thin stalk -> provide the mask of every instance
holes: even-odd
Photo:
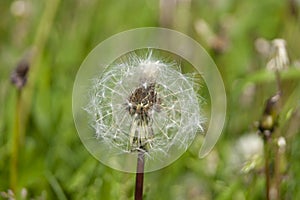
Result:
[[[282,86],[280,74],[279,70],[276,70],[275,73],[277,86],[277,90],[280,94],[282,91]]]
[[[280,173],[280,150],[278,145],[276,145],[276,150],[274,164],[275,181],[276,197],[275,199],[279,199],[280,193],[281,176]],[[279,70],[276,70],[275,72],[277,85],[277,89],[279,94],[282,95],[282,83],[280,75]],[[278,113],[279,113],[282,107],[282,101],[280,97],[278,107]],[[281,132],[277,132],[278,139],[281,135]]]
[[[33,44],[32,55],[30,59],[30,72],[28,78],[27,84],[23,96],[24,96],[23,101],[24,105],[23,110],[23,119],[24,117],[23,129],[26,130],[26,126],[28,118],[28,114],[30,111],[32,102],[32,98],[36,81],[38,77],[39,68],[41,67],[41,58],[44,51],[44,48],[49,37],[57,11],[59,7],[61,0],[47,0],[44,7],[44,11],[36,31],[35,39]]]
[[[270,200],[270,182],[271,176],[270,178],[269,159],[270,155],[269,146],[269,138],[265,138],[264,141],[264,149],[265,165],[265,173],[266,187],[265,185],[266,191],[266,200]]]
[[[279,149],[277,146],[276,148],[275,161],[274,165],[275,181],[276,197],[275,199],[279,199],[280,193],[280,184],[281,180],[279,179],[281,179],[280,170],[280,154]]]
[[[20,124],[21,104],[21,90],[18,90],[17,93],[17,98],[15,110],[15,117],[13,133],[12,140],[11,158],[10,163],[10,188],[14,191],[12,192],[16,192],[17,188],[18,176],[18,164],[20,136]]]
[[[17,171],[19,152],[20,144],[20,140],[24,140],[25,136],[20,130],[21,124],[21,103],[25,104],[22,111],[24,119],[22,119],[22,130],[25,130],[26,120],[27,120],[32,98],[32,94],[34,87],[34,83],[37,76],[37,72],[38,64],[40,61],[40,57],[42,53],[50,32],[54,19],[60,0],[47,0],[45,7],[45,11],[42,17],[39,25],[37,31],[34,43],[33,56],[30,61],[31,65],[31,76],[29,76],[28,87],[24,92],[23,96],[24,101],[22,103],[21,96],[21,90],[18,90],[16,106],[15,122],[14,127],[12,138],[12,144],[10,166],[10,186],[13,191],[16,192],[18,179],[18,169]]]
[[[143,151],[139,151],[137,161],[137,168],[136,177],[135,194],[135,200],[142,200],[143,198],[143,189],[144,171],[144,153]]]

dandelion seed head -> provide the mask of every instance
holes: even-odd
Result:
[[[157,155],[161,158],[169,155],[172,151],[176,151],[182,149],[186,150],[193,140],[197,131],[202,130],[202,125],[204,118],[200,113],[199,100],[196,92],[193,87],[193,81],[190,76],[187,76],[181,73],[177,64],[165,62],[152,56],[152,51],[144,57],[139,56],[134,53],[130,53],[119,59],[109,66],[107,68],[101,77],[96,77],[93,81],[89,97],[89,103],[85,108],[90,117],[90,123],[95,131],[95,138],[100,141],[104,142],[110,148],[120,153],[130,153],[142,150],[146,152],[146,156],[150,159],[156,159]]]
[[[283,39],[274,39],[271,44],[272,48],[272,49],[270,53],[271,54],[271,58],[269,62],[267,64],[267,69],[275,71],[276,70],[283,70],[288,68],[289,62],[288,54],[286,48],[286,41]]]
[[[172,163],[181,156],[192,142],[196,133],[200,133],[205,123],[205,132],[204,139],[199,152],[199,158],[202,158],[208,154],[216,143],[222,131],[225,120],[226,110],[226,96],[222,78],[215,64],[201,45],[189,37],[181,33],[167,29],[159,28],[140,28],[119,33],[102,42],[90,52],[78,70],[74,83],[72,99],[73,116],[78,134],[84,146],[95,158],[104,164],[117,170],[136,173],[136,163],[138,154],[142,151],[145,156],[144,173],[160,169]],[[204,120],[204,116],[209,116],[209,121]],[[202,103],[208,100],[209,104]]]

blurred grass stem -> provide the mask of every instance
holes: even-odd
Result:
[[[26,123],[28,116],[29,111],[31,107],[32,95],[34,88],[36,78],[37,80],[38,68],[42,53],[50,32],[53,22],[60,0],[48,0],[45,5],[45,10],[42,17],[38,27],[35,39],[33,46],[33,55],[30,61],[31,69],[29,75],[29,80],[27,85],[27,89],[23,90],[18,90],[16,106],[15,118],[13,134],[12,139],[12,144],[10,170],[10,186],[12,190],[16,193],[18,181],[18,167],[20,140],[23,140],[25,137],[25,129]],[[24,132],[21,136],[21,127]],[[21,107],[23,108],[22,113],[23,117],[21,114]],[[21,122],[21,118],[22,116],[22,125]],[[24,104],[23,106],[20,105]]]
[[[270,178],[271,180],[270,173],[270,167],[269,169],[270,165],[269,163],[270,151],[270,143],[269,138],[265,138],[264,141],[264,149],[265,165],[265,174],[266,188],[265,186],[266,190],[266,200],[270,200],[270,181],[271,183]]]
[[[49,36],[53,23],[60,1],[61,0],[48,0],[45,4],[45,9],[41,18],[39,25],[38,25],[32,51],[32,57],[30,62],[31,68],[28,78],[27,88],[24,91],[24,118],[25,116],[24,122],[24,126],[26,126],[26,122],[28,117],[29,110],[31,109],[32,99],[32,95],[34,91],[36,79],[38,78],[39,67],[41,66],[41,56],[43,52],[46,43],[49,37]],[[24,127],[25,131],[26,127]]]
[[[275,184],[276,194],[274,199],[279,199],[280,195],[280,188],[281,180],[280,167],[281,157],[279,147],[280,146],[276,145],[276,150],[275,154],[274,167]],[[275,72],[277,87],[277,93],[281,95],[282,97],[282,83],[280,75],[280,71],[277,69]],[[281,110],[282,106],[282,101],[280,97],[278,107],[278,115]],[[277,131],[277,139],[281,136],[281,132],[279,131]]]
[[[282,157],[280,150],[280,148],[277,144],[276,146],[276,150],[274,167],[275,179],[275,183],[276,195],[275,199],[279,199],[280,195],[280,191],[281,177],[280,165],[281,161],[281,155]]]
[[[136,177],[135,194],[135,200],[142,200],[143,198],[143,189],[144,171],[144,153],[143,151],[139,151],[137,161],[137,168]]]
[[[279,70],[276,70],[275,73],[276,78],[277,88],[278,93],[282,93],[282,86],[280,74]]]
[[[18,179],[18,163],[20,139],[20,127],[21,107],[21,90],[17,90],[17,98],[15,110],[15,116],[13,133],[12,142],[11,158],[10,165],[10,187],[16,194]]]

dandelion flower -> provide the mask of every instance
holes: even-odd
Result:
[[[199,158],[206,156],[216,143],[222,131],[225,119],[226,109],[226,95],[221,76],[215,64],[201,45],[188,36],[172,30],[154,27],[149,27],[130,30],[117,34],[100,43],[87,57],[83,62],[77,73],[73,89],[73,115],[77,131],[82,142],[90,153],[102,163],[112,168],[123,171],[136,173],[141,156],[143,158],[144,168],[143,172],[158,170],[170,164],[180,157],[187,149],[195,137],[196,133],[203,132],[204,116],[210,116],[209,123],[205,125],[206,129],[199,154]],[[211,109],[203,109],[199,93],[206,94],[208,88],[210,98],[208,106]],[[198,93],[199,85],[203,85],[203,89]]]
[[[86,109],[90,116],[90,122],[95,132],[95,138],[107,146],[107,152],[132,153],[139,151],[143,151],[148,158],[154,160],[158,157],[161,159],[174,151],[185,151],[193,140],[197,131],[202,129],[203,116],[200,115],[199,99],[194,89],[193,79],[189,76],[182,74],[177,63],[168,63],[154,57],[151,50],[147,56],[141,57],[134,52],[122,57],[106,68],[104,72],[101,76],[94,79],[92,85],[89,96],[89,102]]]
[[[289,64],[289,60],[286,48],[286,41],[283,39],[274,39],[272,42],[272,47],[271,58],[269,62],[267,64],[267,69],[275,71],[278,70],[283,70],[287,68]]]

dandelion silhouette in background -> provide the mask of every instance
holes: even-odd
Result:
[[[140,57],[134,52],[124,56],[107,68],[103,75],[93,80],[93,87],[90,91],[90,100],[86,108],[91,117],[91,124],[95,131],[95,136],[97,140],[105,142],[108,146],[119,150],[119,153],[128,153],[142,151],[146,153],[146,156],[152,159],[156,159],[156,155],[164,156],[168,156],[170,149],[182,149],[186,150],[194,138],[197,131],[202,129],[201,124],[204,118],[200,114],[200,110],[197,95],[194,89],[194,84],[191,76],[187,76],[182,74],[177,63],[166,63],[152,55],[152,51],[150,51],[147,56]]]

